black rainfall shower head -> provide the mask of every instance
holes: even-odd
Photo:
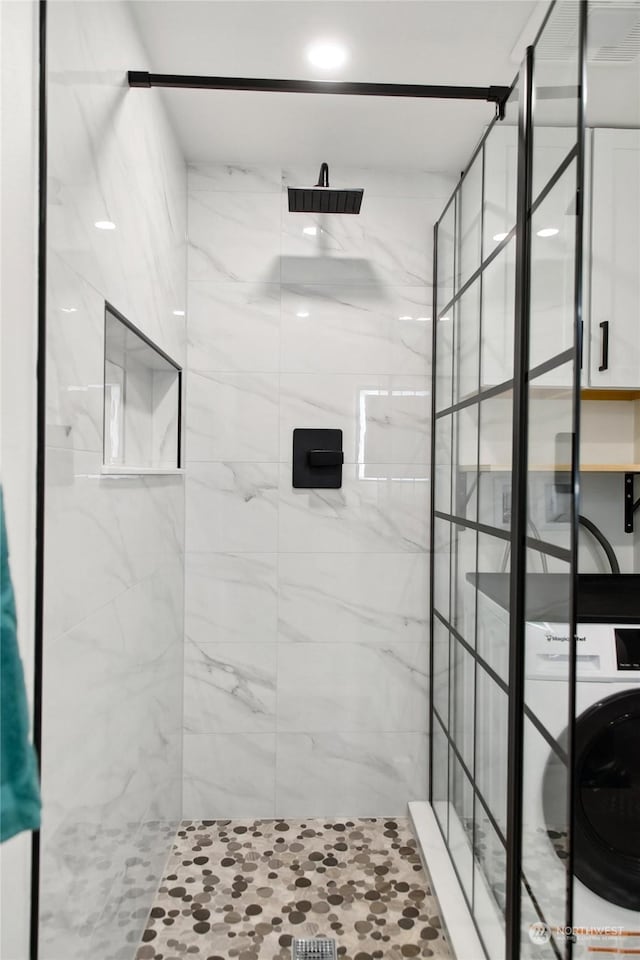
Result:
[[[363,195],[363,188],[339,189],[329,187],[328,164],[322,163],[317,184],[313,187],[288,187],[288,194],[289,212],[308,213],[351,214],[359,214]]]

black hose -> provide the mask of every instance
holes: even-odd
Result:
[[[611,544],[597,526],[589,519],[579,514],[578,519],[579,524],[586,528],[601,545],[607,557],[613,574],[621,574],[619,563],[613,548]]]

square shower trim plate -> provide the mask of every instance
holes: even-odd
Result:
[[[336,943],[334,939],[326,938],[316,938],[312,939],[294,939],[292,943],[292,960],[337,960]]]

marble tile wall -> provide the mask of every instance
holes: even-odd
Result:
[[[351,169],[332,171],[335,181],[366,188],[359,217],[293,216],[287,209],[286,185],[315,182],[315,170],[223,165],[189,167],[188,343],[186,549],[186,636],[183,815],[188,818],[401,815],[408,800],[427,796],[428,558],[432,226],[453,186],[438,175]],[[292,430],[296,427],[342,428],[345,460],[341,490],[294,490],[291,481]]]
[[[184,478],[178,475],[117,478],[102,476],[104,304],[107,300],[182,365],[186,358],[186,169],[155,91],[130,91],[126,85],[126,69],[149,68],[126,3],[62,2],[48,6],[49,122],[45,619],[43,679],[43,808],[40,940],[40,960],[130,960],[134,953],[181,813],[184,526]],[[99,219],[114,222],[114,230],[95,229]]]

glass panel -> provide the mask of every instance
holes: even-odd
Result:
[[[459,286],[462,286],[479,267],[481,260],[481,230],[483,155],[481,150],[464,177],[458,194],[459,254]]]
[[[435,509],[448,515],[451,511],[452,444],[452,414],[444,417],[437,418],[435,422],[435,456],[434,471],[435,493]]]
[[[449,746],[447,738],[438,718],[434,716],[432,731],[433,743],[433,772],[432,776],[433,794],[433,808],[445,837],[448,838],[449,804],[449,769],[448,760]]]
[[[539,906],[535,905],[525,881],[521,888],[522,906],[522,925],[521,960],[557,960],[565,955],[563,941],[559,934],[551,935],[551,931],[547,929],[548,925],[543,918]],[[576,950],[574,954],[580,955]]]
[[[479,352],[480,330],[480,281],[476,280],[465,292],[457,302],[454,311],[454,330],[455,352],[454,377],[454,403],[477,394],[479,387]]]
[[[529,719],[525,717],[524,744],[526,761],[524,767],[523,790],[527,800],[523,809],[523,838],[522,871],[529,895],[537,905],[536,915],[551,927],[564,927],[566,921],[565,912],[567,837],[566,801],[568,789],[567,766],[554,753]],[[527,923],[523,914],[523,934],[528,939]]]
[[[441,309],[450,302],[454,294],[456,202],[454,198],[438,223],[437,240],[437,301]]]
[[[569,387],[548,387],[539,385],[539,380],[531,382],[529,393],[528,478],[528,536],[568,549],[571,542],[570,512],[571,500],[570,464],[571,460],[571,435],[573,424],[573,390]],[[558,369],[559,379],[570,379],[573,372],[573,364],[566,364]]]
[[[546,922],[553,927],[565,924],[566,850],[568,781],[566,762],[562,757],[567,748],[566,734],[569,718],[570,625],[569,594],[571,569],[569,564],[549,557],[548,573],[539,573],[542,554],[529,550],[527,554],[525,660],[525,698],[528,714],[525,719],[523,792],[527,800],[523,807],[523,857],[522,868],[529,890]],[[556,754],[549,742],[558,742],[560,746]]]
[[[479,655],[506,683],[508,679],[509,649],[510,563],[510,542],[480,532],[478,536],[478,556],[477,636],[476,647]]]
[[[449,813],[449,848],[461,882],[470,901],[472,897],[473,873],[473,802],[474,798],[473,787],[452,750],[450,754],[451,767],[450,772],[451,803]]]
[[[474,404],[463,408],[454,414],[453,435],[453,493],[452,512],[457,516],[475,520],[477,516],[477,471],[478,449],[478,406]]]
[[[506,835],[507,771],[508,743],[508,698],[506,693],[484,669],[479,663],[477,667],[476,708],[476,779],[477,787],[502,831]]]
[[[514,237],[500,253],[485,269],[482,276],[482,320],[481,343],[481,384],[483,388],[503,383],[511,379],[513,375],[514,349],[515,273],[515,252],[516,242]]]
[[[453,577],[451,604],[451,624],[466,641],[470,646],[475,647],[475,599],[474,578],[476,567],[476,545],[477,535],[475,530],[454,526],[452,555]]]
[[[494,828],[477,795],[475,801],[475,853],[477,862],[474,904],[474,913],[478,922],[482,919],[481,929],[484,935],[485,929],[495,932],[495,924],[501,925],[501,919],[504,915],[506,902],[506,852],[504,844]],[[492,959],[500,954],[492,953]]]
[[[530,370],[573,346],[575,321],[575,253],[576,207],[576,165],[574,161],[554,186],[533,216],[531,241],[532,259],[530,307],[530,349],[529,364]],[[552,371],[541,381],[553,384],[561,382],[572,383],[573,378],[571,372],[565,381],[559,380],[557,371]]]
[[[438,618],[434,618],[433,631],[433,703],[443,723],[448,725],[449,721],[449,631]]]
[[[454,326],[450,319],[453,312],[453,306],[447,315],[441,316],[438,320],[436,331],[436,377],[435,381],[436,399],[436,412],[450,407],[453,401],[452,397],[453,383],[453,330]]]
[[[445,620],[449,621],[450,589],[451,541],[451,523],[435,517],[434,526],[433,546],[434,556],[434,606]]]
[[[506,236],[515,226],[516,218],[518,126],[518,92],[516,88],[507,102],[505,119],[495,124],[485,144],[484,153],[484,197],[483,254],[485,258]]]
[[[532,199],[536,198],[569,151],[577,142],[579,24],[580,4],[575,0],[558,0],[535,47],[534,76],[533,184]]]
[[[458,640],[452,634],[451,641],[450,715],[450,735],[463,761],[469,770],[473,771],[474,739],[474,698],[475,676],[474,659]]]
[[[480,408],[480,429],[478,518],[482,523],[507,531],[511,528],[511,500],[512,480],[511,476],[512,454],[512,430],[513,398],[510,391],[481,401]]]

